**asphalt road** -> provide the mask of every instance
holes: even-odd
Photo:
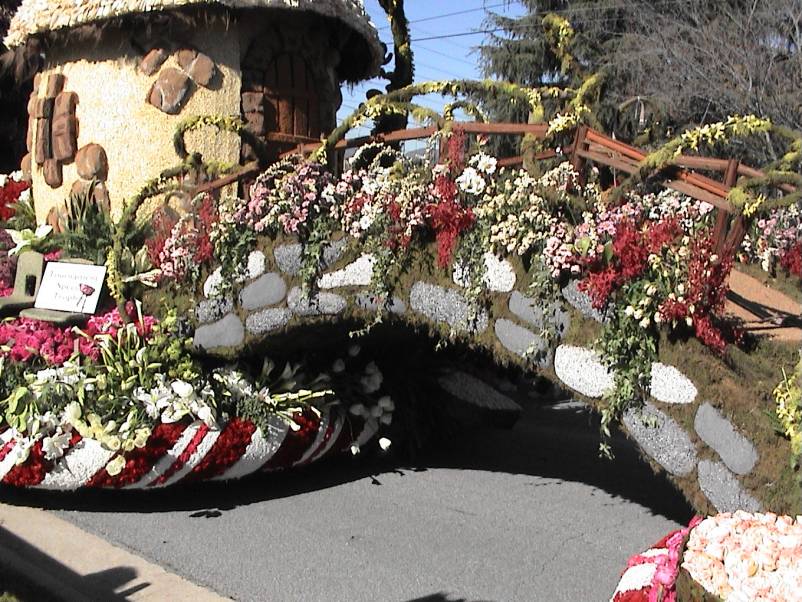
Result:
[[[346,459],[292,474],[262,476],[235,484],[207,485],[161,493],[53,496],[1,492],[0,497],[10,503],[42,506],[78,525],[235,600],[304,601],[607,601],[628,558],[691,518],[692,512],[667,481],[654,475],[630,446],[618,440],[614,463],[596,458],[597,426],[583,408],[575,404],[530,407],[513,430],[469,429],[443,442],[414,468],[396,468],[388,458]]]

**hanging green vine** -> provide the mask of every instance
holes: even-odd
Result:
[[[189,154],[186,148],[185,136],[187,132],[200,130],[205,127],[214,127],[223,132],[230,132],[235,134],[252,147],[262,165],[267,165],[268,157],[265,142],[260,138],[249,131],[242,120],[236,116],[208,115],[192,116],[179,123],[173,137],[173,143],[175,151],[179,158],[183,160],[187,159]]]
[[[314,155],[315,160],[326,163],[330,152],[339,141],[345,137],[347,133],[368,119],[372,119],[386,112],[411,112],[415,117],[415,111],[423,108],[410,102],[416,95],[437,94],[456,97],[467,95],[482,97],[506,97],[510,102],[524,104],[529,107],[530,111],[543,114],[542,101],[543,97],[562,98],[572,98],[575,91],[556,87],[528,88],[507,82],[467,80],[455,80],[453,81],[437,81],[417,83],[387,94],[374,96],[366,101],[356,110],[344,119],[340,125],[332,131]]]

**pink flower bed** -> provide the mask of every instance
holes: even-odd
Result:
[[[123,322],[116,308],[106,313],[90,318],[83,330],[83,335],[75,328],[60,328],[46,322],[21,318],[0,323],[0,356],[9,358],[14,361],[27,362],[37,357],[41,358],[48,364],[60,366],[78,350],[82,356],[97,360],[100,353],[96,336],[101,335],[109,335],[115,337]],[[156,321],[152,316],[146,316],[140,321],[136,322],[138,332],[143,336],[149,336]],[[130,316],[134,317],[134,306],[130,302],[127,308]]]

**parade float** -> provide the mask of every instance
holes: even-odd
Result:
[[[678,582],[724,597],[738,588],[698,559],[713,538],[739,521],[778,531],[779,547],[798,550],[798,524],[781,516],[800,514],[800,280],[802,276],[802,135],[749,115],[687,131],[655,149],[642,150],[619,143],[595,129],[592,108],[602,77],[590,77],[580,89],[530,89],[499,82],[429,82],[374,96],[335,128],[339,83],[374,73],[381,59],[377,39],[359,2],[265,2],[83,3],[71,13],[24,1],[5,42],[14,49],[36,40],[49,49],[30,102],[29,157],[0,186],[0,285],[4,320],[0,326],[0,475],[3,485],[61,490],[151,488],[299,467],[339,452],[358,454],[367,445],[386,448],[417,423],[396,418],[411,406],[419,419],[440,395],[485,407],[516,408],[488,374],[534,375],[586,403],[601,415],[600,452],[609,455],[610,430],[621,428],[701,514],[719,514],[726,526],[691,525],[631,561],[614,600],[670,599]],[[783,143],[785,154],[760,169],[715,154],[728,143],[768,135]],[[410,114],[432,125],[359,140],[344,139],[357,124],[388,114]],[[514,103],[529,110],[530,124],[486,123],[477,98]],[[488,149],[489,136],[524,135],[523,156],[498,160]],[[456,98],[440,116],[415,103],[417,95],[434,93]],[[426,138],[426,155],[412,158],[399,151],[399,140]],[[187,21],[226,35],[183,37]],[[773,590],[798,582],[798,560]],[[166,106],[177,78],[186,84]],[[759,566],[785,567],[776,557]],[[725,552],[706,555],[728,563]],[[477,120],[456,121],[458,111]]]

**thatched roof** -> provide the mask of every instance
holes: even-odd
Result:
[[[147,14],[204,5],[214,5],[235,9],[280,9],[311,12],[319,15],[336,19],[352,29],[362,38],[370,54],[366,61],[365,76],[376,73],[383,60],[383,49],[379,41],[377,33],[364,8],[363,0],[24,0],[12,20],[4,43],[9,48],[15,48],[25,43],[29,37],[70,29],[111,19]]]

